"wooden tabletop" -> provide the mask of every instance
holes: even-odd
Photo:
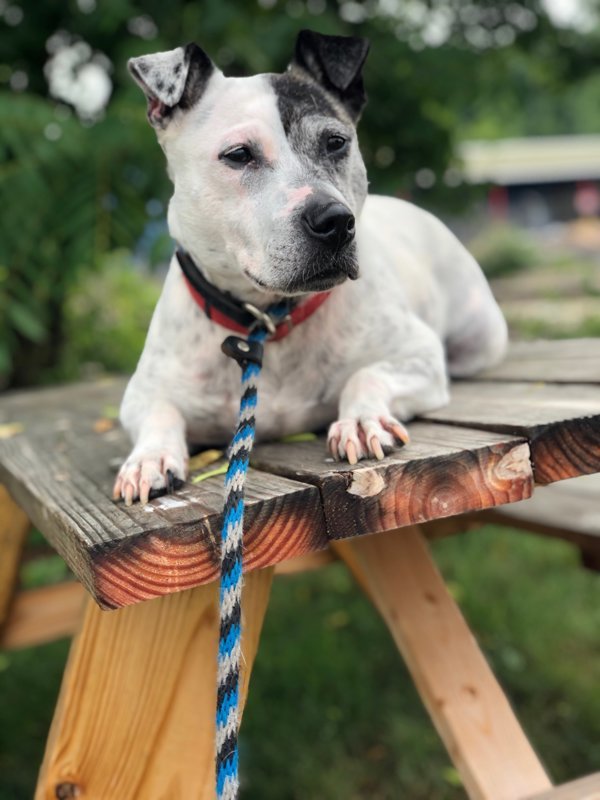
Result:
[[[352,467],[334,462],[327,455],[323,437],[303,442],[263,444],[254,450],[247,491],[245,570],[251,570],[326,547],[331,540],[373,533],[509,503],[530,497],[536,484],[546,484],[577,475],[600,472],[600,338],[515,344],[505,363],[473,380],[454,383],[451,404],[409,425],[412,443],[380,462],[369,460]],[[128,508],[109,499],[116,464],[126,456],[130,444],[113,420],[126,382],[123,378],[5,395],[0,401],[0,480],[101,605],[110,609],[206,583],[217,578],[223,475],[194,482],[201,473],[194,470],[185,486],[175,494]]]

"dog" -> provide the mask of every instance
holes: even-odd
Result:
[[[169,231],[181,250],[172,260],[137,368],[126,389],[119,418],[133,440],[133,449],[117,476],[114,498],[145,503],[152,494],[187,476],[188,443],[224,444],[236,426],[241,382],[238,366],[220,351],[227,330],[194,295],[195,277],[215,296],[247,309],[259,319],[266,309],[284,300],[306,318],[287,330],[288,335],[266,344],[257,415],[257,434],[262,440],[328,427],[328,446],[332,456],[354,464],[365,458],[381,459],[395,446],[409,441],[403,422],[448,403],[448,376],[466,377],[503,359],[507,343],[507,325],[478,264],[440,220],[404,200],[368,194],[366,172],[357,141],[356,126],[366,101],[362,70],[370,46],[363,38],[322,35],[305,29],[298,34],[294,56],[286,73],[227,78],[196,43],[128,61],[128,68],[148,99],[147,115],[164,152],[174,189],[168,210]]]

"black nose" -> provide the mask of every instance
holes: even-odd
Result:
[[[355,230],[355,219],[353,215],[345,205],[335,201],[326,203],[320,202],[315,202],[308,204],[302,215],[302,222],[309,235],[336,250],[348,243],[354,238]]]

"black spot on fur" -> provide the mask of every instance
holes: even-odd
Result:
[[[138,69],[141,74],[147,74],[148,70],[148,66],[144,62],[140,62],[138,65]]]
[[[164,87],[164,83],[163,81],[159,79],[156,83],[156,86],[159,91],[163,91],[162,90]]]
[[[179,75],[183,66],[182,63],[180,63],[176,65],[174,69],[174,75]]]
[[[205,52],[194,42],[185,46],[185,58],[189,63],[187,79],[183,93],[178,105],[182,110],[186,110],[190,108],[200,99],[209,80],[214,70],[214,64]]]
[[[271,81],[277,96],[278,109],[287,137],[303,118],[309,115],[329,116],[340,119],[340,113],[325,91],[314,81],[294,69],[285,73],[271,76]]]
[[[167,88],[167,92],[169,96],[173,95],[173,94],[175,90],[175,86],[174,84],[170,84]]]
[[[363,38],[348,36],[329,36],[309,30],[301,30],[297,38],[293,64],[304,70],[337,98],[344,106],[354,121],[357,121],[366,102],[366,96],[362,76],[362,69],[369,50],[369,41]]]

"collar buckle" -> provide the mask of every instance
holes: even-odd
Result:
[[[266,312],[261,310],[248,302],[243,303],[243,308],[253,316],[254,316],[258,324],[266,329],[270,335],[275,335],[277,326],[273,318]]]

